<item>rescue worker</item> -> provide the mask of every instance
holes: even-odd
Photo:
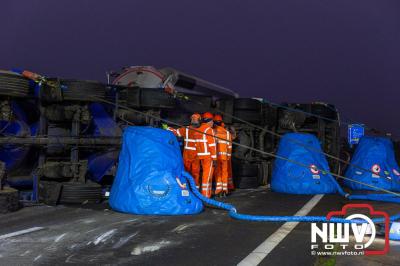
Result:
[[[191,123],[189,127],[182,127],[177,129],[170,127],[166,124],[162,124],[162,128],[166,130],[170,131],[179,139],[183,138],[183,158],[184,166],[185,170],[191,174],[195,181],[197,189],[199,189],[200,165],[199,159],[197,157],[197,150],[196,146],[197,144],[194,138],[194,131],[190,129],[197,129],[201,124],[201,114],[196,113],[191,116]]]
[[[217,157],[216,176],[215,174],[216,180],[216,188],[215,193],[216,195],[225,196],[228,194],[228,185],[229,167],[230,157],[231,159],[232,144],[231,142],[232,140],[230,132],[223,127],[222,115],[214,115],[214,125],[215,125],[214,129],[216,138],[217,148]]]
[[[183,137],[184,142],[183,153],[183,158],[184,166],[185,170],[191,174],[195,181],[197,189],[199,189],[200,166],[200,162],[197,155],[197,145],[195,137],[195,131],[191,129],[196,129],[196,130],[200,127],[201,123],[201,115],[195,112],[191,117],[191,122],[189,127],[182,127],[176,130],[176,135],[179,137]]]
[[[202,117],[202,123],[201,125],[194,134],[194,138],[196,139],[197,147],[197,156],[200,162],[202,170],[202,182],[201,193],[206,197],[210,198],[211,196],[213,171],[215,167],[217,158],[216,151],[216,145],[213,128],[213,116],[210,112],[205,112]]]

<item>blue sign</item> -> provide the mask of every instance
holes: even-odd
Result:
[[[350,124],[348,127],[348,142],[350,145],[357,144],[362,136],[364,136],[364,125],[360,124]]]
[[[389,234],[389,239],[392,240],[400,240],[400,223],[398,222],[393,222],[390,229]]]

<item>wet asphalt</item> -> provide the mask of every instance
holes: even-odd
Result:
[[[284,223],[269,223],[251,222],[232,220],[225,211],[207,207],[201,214],[189,216],[142,216],[119,213],[112,211],[106,202],[101,204],[70,206],[38,206],[25,208],[10,214],[0,215],[0,265],[48,265],[81,264],[142,265],[236,265],[260,244],[280,227]],[[275,193],[263,188],[237,191],[224,200],[235,205],[240,212],[249,214],[272,215],[293,215],[313,197],[305,195],[288,195]],[[315,265],[317,257],[310,254],[310,224],[301,223],[262,261],[261,265]],[[332,210],[339,210],[346,200],[338,195],[325,195],[309,215],[325,215]],[[1,235],[40,226],[40,230],[18,236],[1,239]],[[354,260],[345,262],[341,262],[350,265]],[[394,254],[395,260],[400,251]],[[374,263],[366,260],[360,259],[365,262]],[[392,265],[390,260],[386,265]],[[391,212],[395,211],[392,207]]]

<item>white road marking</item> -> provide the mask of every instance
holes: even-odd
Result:
[[[31,228],[30,228],[18,231],[15,232],[2,235],[0,235],[0,240],[5,239],[12,237],[13,237],[25,234],[37,231],[42,230],[45,228],[43,227],[33,227]]]
[[[297,226],[299,222],[287,222],[281,226],[278,230],[271,235],[253,251],[245,258],[237,264],[240,266],[255,266],[259,264],[282,240]],[[297,212],[294,216],[306,216],[318,203],[324,195],[315,195],[312,199]]]

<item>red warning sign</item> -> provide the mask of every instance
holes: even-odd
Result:
[[[310,169],[311,173],[316,175],[319,174],[319,171],[316,165],[312,164],[311,166],[310,164]]]
[[[374,164],[371,168],[371,171],[375,174],[379,174],[381,170],[380,166],[378,164]]]

